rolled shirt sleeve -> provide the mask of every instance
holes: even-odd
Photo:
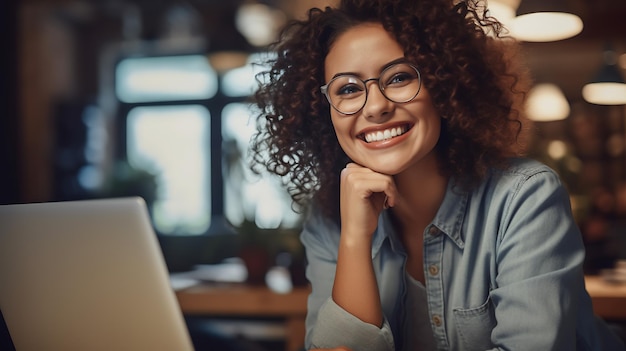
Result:
[[[305,224],[301,236],[301,240],[305,248],[308,264],[306,270],[306,275],[312,286],[312,291],[308,299],[308,308],[306,322],[306,336],[305,345],[307,349],[314,348],[326,348],[342,346],[347,346],[354,350],[391,351],[395,350],[392,332],[389,324],[385,318],[382,328],[362,321],[349,313],[336,304],[331,297],[334,280],[339,243],[339,229],[336,224],[314,211]]]
[[[393,338],[390,326],[385,318],[382,327],[380,328],[372,324],[366,323],[360,320],[340,307],[329,297],[318,312],[318,322],[312,332],[310,339],[310,347],[315,348],[328,348],[340,346],[346,346],[354,350],[391,351],[395,350]]]

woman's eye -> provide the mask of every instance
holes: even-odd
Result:
[[[359,86],[355,84],[347,84],[342,86],[337,89],[336,95],[348,95],[358,93],[363,91],[363,89]]]
[[[386,81],[386,85],[401,85],[406,84],[415,79],[414,75],[411,74],[407,72],[401,72],[395,74]]]

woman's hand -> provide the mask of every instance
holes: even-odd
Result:
[[[381,327],[383,322],[383,316],[375,273],[372,265],[371,252],[371,242],[372,236],[377,226],[379,214],[385,206],[394,206],[397,195],[395,184],[391,176],[378,173],[350,162],[341,173],[340,205],[341,209],[341,236],[339,246],[336,271],[332,295],[334,301],[346,311],[366,323]]]
[[[395,203],[397,192],[393,178],[391,176],[375,172],[369,169],[353,163],[349,163],[342,171],[341,176],[341,184],[340,199],[342,232],[349,233],[359,233],[365,235],[372,235],[378,223],[378,216],[383,209],[387,207],[393,207]]]

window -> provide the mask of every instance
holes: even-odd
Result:
[[[300,222],[300,215],[292,211],[290,199],[277,177],[253,175],[248,166],[248,147],[255,125],[249,121],[253,111],[251,105],[245,102],[253,92],[256,83],[254,75],[263,68],[253,63],[259,56],[252,55],[245,66],[233,69],[220,75],[214,71],[205,55],[193,55],[134,57],[123,58],[115,67],[115,93],[119,103],[119,131],[122,136],[118,156],[134,168],[149,171],[156,176],[157,187],[156,198],[150,209],[153,223],[158,233],[169,235],[189,235],[212,234],[212,224],[219,228],[216,218],[221,217],[234,226],[241,224],[244,219],[253,220],[260,228],[296,228]]]
[[[208,99],[214,97],[217,92],[217,74],[211,67],[205,55],[192,55],[169,56],[159,57],[148,57],[126,58],[119,62],[116,68],[116,95],[120,101],[128,103],[136,103],[160,101],[178,101]]]
[[[228,176],[224,177],[225,207],[225,216],[233,225],[241,224],[245,219],[254,221],[259,228],[277,228],[281,227],[294,228],[299,225],[300,215],[294,212],[291,207],[291,200],[277,177],[255,175],[248,167],[248,143],[255,130],[254,124],[250,122],[251,106],[241,103],[234,103],[226,106],[222,114],[222,131],[224,142],[224,162],[226,166],[225,172]]]
[[[212,162],[212,149],[219,146],[219,140],[212,140],[212,128],[216,125],[209,108],[218,91],[218,77],[203,54],[186,55],[149,57],[131,57],[122,59],[115,67],[115,93],[121,104],[119,121],[122,137],[120,158],[125,159],[131,167],[147,171],[155,175],[157,187],[155,200],[150,207],[153,224],[159,234],[194,235],[209,233],[213,211],[212,199],[220,194],[214,194],[212,187],[212,170],[217,162]]]
[[[152,209],[154,225],[164,234],[173,234],[179,232],[190,234],[203,234],[209,229],[211,217],[210,158],[207,151],[210,147],[210,113],[203,105],[180,105],[176,106],[150,106],[134,107],[127,115],[127,155],[129,164],[135,168],[147,170],[157,175],[157,197]]]

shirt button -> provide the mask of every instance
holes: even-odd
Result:
[[[440,327],[442,324],[442,320],[440,315],[435,314],[435,315],[432,316],[432,321],[436,327]]]
[[[431,226],[429,229],[429,234],[432,236],[438,236],[440,234],[440,230],[435,226]]]
[[[439,273],[439,269],[437,265],[434,264],[429,266],[428,270],[430,274],[430,275],[434,276],[438,274]]]

